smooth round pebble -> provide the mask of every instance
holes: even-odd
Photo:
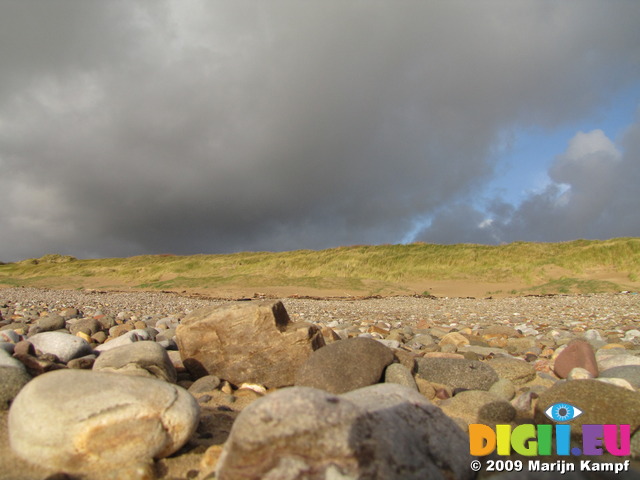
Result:
[[[55,355],[61,362],[66,363],[71,359],[93,353],[89,344],[83,339],[71,334],[57,331],[55,332],[45,332],[36,334],[29,338],[29,342],[33,344],[36,349],[43,353]]]
[[[93,370],[109,372],[160,379],[168,382],[175,383],[177,379],[177,373],[165,349],[155,342],[149,341],[144,341],[133,343],[104,351],[102,352],[93,365]]]

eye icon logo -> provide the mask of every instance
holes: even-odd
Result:
[[[554,421],[559,422],[565,422],[572,421],[583,413],[580,409],[571,405],[567,403],[556,403],[547,408],[548,409],[544,412],[547,417]]]

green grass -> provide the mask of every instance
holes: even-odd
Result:
[[[0,265],[0,285],[9,286],[24,285],[77,288],[92,282],[112,286],[123,285],[143,289],[179,289],[216,288],[228,286],[296,286],[321,289],[347,289],[371,293],[385,290],[408,291],[407,284],[429,280],[458,280],[472,282],[496,283],[515,281],[525,284],[528,291],[572,292],[613,291],[627,286],[588,278],[593,272],[604,270],[623,276],[635,283],[640,275],[640,238],[618,238],[604,241],[586,240],[558,243],[535,243],[519,242],[498,246],[466,244],[440,245],[417,243],[406,245],[355,246],[316,251],[304,250],[285,252],[246,252],[233,254],[181,256],[151,255],[133,257],[79,260],[69,256],[52,255]]]

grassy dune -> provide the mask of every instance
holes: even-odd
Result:
[[[163,290],[198,292],[221,296],[262,292],[284,294],[336,295],[411,294],[489,294],[584,293],[640,289],[640,238],[619,238],[602,241],[581,240],[559,243],[537,243],[519,242],[498,246],[466,244],[450,245],[422,244],[342,247],[318,251],[304,250],[276,253],[266,252],[187,256],[151,255],[122,258],[93,259],[79,260],[72,257],[53,255],[0,265],[0,286],[30,286],[54,288],[77,288]]]

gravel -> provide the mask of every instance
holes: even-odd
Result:
[[[636,327],[640,319],[640,296],[633,293],[607,294],[532,296],[476,299],[472,298],[395,297],[360,299],[327,299],[286,298],[282,299],[292,320],[311,322],[338,328],[359,323],[369,324],[384,323],[390,328],[446,326],[456,328],[495,325],[511,325],[521,329],[546,327],[615,329],[628,330]],[[7,317],[9,306],[15,310],[58,311],[68,307],[75,307],[86,313],[94,314],[99,311],[107,315],[129,312],[138,316],[163,316],[174,315],[181,318],[197,308],[226,303],[230,300],[185,297],[174,293],[153,292],[107,292],[21,288],[0,289],[0,311]]]

